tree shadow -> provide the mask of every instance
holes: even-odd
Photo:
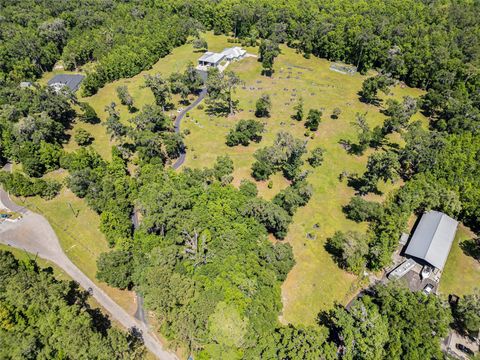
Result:
[[[70,281],[68,291],[65,297],[67,304],[72,305],[76,304],[85,310],[91,316],[93,325],[102,335],[107,336],[107,332],[111,327],[111,322],[108,316],[104,315],[100,309],[91,307],[88,301],[91,295],[91,289],[87,290],[83,290],[80,286],[76,281]]]
[[[340,139],[338,143],[342,146],[349,155],[362,156],[365,150],[363,146],[357,143],[353,143],[352,141],[344,139]]]
[[[372,186],[365,178],[360,176],[357,174],[352,174],[347,177],[347,185],[355,190],[357,195],[365,195],[369,193],[372,193],[378,195],[382,195],[383,193],[379,190],[377,186]]]
[[[480,262],[480,238],[473,238],[475,239],[471,239],[465,240],[460,243],[460,247],[464,253],[466,255],[472,257],[476,260]]]
[[[261,74],[261,75],[269,77],[273,77],[271,76],[273,75],[275,71],[272,69],[262,69]]]
[[[368,99],[364,97],[362,91],[358,91],[357,94],[359,98],[359,101],[366,104],[377,106],[379,106],[381,103],[380,99],[377,97],[373,99]]]

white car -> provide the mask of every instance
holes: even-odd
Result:
[[[421,275],[422,279],[425,279],[429,277],[432,273],[434,269],[431,266],[425,265],[422,270]]]
[[[422,292],[426,295],[429,296],[432,291],[434,287],[432,284],[427,284],[424,288]]]

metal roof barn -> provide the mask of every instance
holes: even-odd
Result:
[[[77,91],[80,86],[80,84],[84,78],[84,76],[79,74],[60,74],[53,77],[53,78],[48,81],[48,85],[52,87],[57,91],[62,87],[66,86],[73,92]]]
[[[435,211],[429,211],[423,215],[411,239],[405,252],[408,255],[423,260],[438,269],[443,270],[445,264],[453,242],[454,240],[458,224],[456,220],[443,213]]]
[[[226,56],[220,53],[206,52],[200,57],[198,61],[200,65],[204,65],[217,66],[225,57]]]

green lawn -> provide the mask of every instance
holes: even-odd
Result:
[[[470,230],[463,226],[460,226],[443,272],[440,282],[440,291],[445,294],[455,294],[460,296],[465,294],[472,293],[475,288],[480,288],[480,263],[473,258],[465,254],[460,245],[463,241],[472,239],[475,235]]]

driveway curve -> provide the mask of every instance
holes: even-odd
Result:
[[[199,104],[205,97],[207,93],[207,89],[203,87],[197,99],[192,103],[180,112],[177,116],[174,123],[175,131],[176,133],[180,133],[180,128],[181,122],[186,113],[191,110]],[[184,149],[177,160],[176,161],[172,166],[172,168],[176,170],[177,169],[184,163],[186,157],[186,153],[185,149]]]
[[[114,319],[127,329],[136,328],[142,335],[144,343],[148,350],[159,359],[164,360],[178,360],[176,355],[164,349],[162,345],[155,335],[148,328],[145,324],[129,314],[113,300],[77,267],[72,263],[70,259],[66,256],[61,247],[57,236],[47,220],[42,216],[22,207],[20,207],[13,203],[6,192],[0,189],[0,199],[4,206],[13,211],[22,212],[22,219],[15,222],[10,222],[6,221],[0,224],[0,243],[24,250],[47,260],[51,261],[61,268],[82,287],[89,290],[92,295]]]

